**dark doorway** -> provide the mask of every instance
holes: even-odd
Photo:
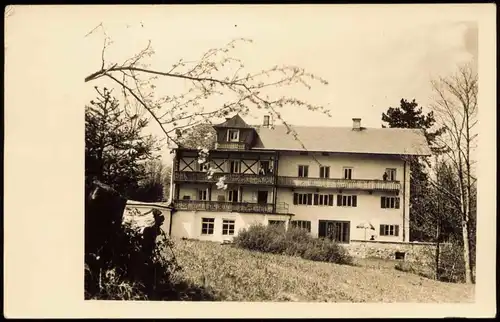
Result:
[[[259,174],[260,175],[267,175],[269,172],[269,168],[270,166],[269,161],[260,161]]]
[[[257,202],[260,204],[264,204],[268,203],[268,191],[258,191],[257,198]]]
[[[350,222],[344,221],[332,221],[320,220],[319,223],[318,237],[328,238],[337,242],[342,243],[349,243],[350,239]]]

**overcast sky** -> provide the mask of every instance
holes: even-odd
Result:
[[[83,78],[100,68],[103,36],[99,30],[87,37],[83,36],[102,22],[114,43],[107,53],[106,59],[111,62],[120,62],[141,50],[150,39],[156,53],[151,61],[153,69],[166,70],[181,57],[187,60],[199,58],[208,48],[221,47],[233,39],[242,37],[252,39],[254,43],[241,45],[235,53],[249,70],[259,70],[285,64],[299,66],[329,81],[329,85],[313,84],[312,90],[302,89],[287,93],[313,103],[328,106],[333,112],[333,118],[292,108],[285,109],[282,114],[291,124],[304,125],[351,126],[353,116],[362,118],[362,125],[368,127],[381,127],[381,113],[390,106],[397,107],[401,98],[414,99],[425,108],[431,98],[430,79],[438,75],[446,75],[452,72],[458,63],[477,59],[477,24],[460,16],[443,20],[440,11],[433,12],[425,8],[402,12],[400,6],[292,6],[217,6],[136,6],[118,7],[110,6],[54,7],[49,14],[41,15],[37,8],[17,7],[9,22],[11,28],[15,29],[18,37],[7,37],[6,49],[15,52],[29,39],[31,45],[39,51],[36,58],[41,65],[48,62],[49,58],[72,64],[72,75]],[[94,85],[112,86],[108,80],[86,83],[81,91],[74,90],[71,94],[80,99],[82,106],[95,97]],[[178,94],[182,88],[174,84],[157,89],[166,93]],[[245,120],[250,123],[260,123],[262,115],[257,113]],[[158,125],[151,123],[150,130],[153,134],[161,135]],[[27,21],[39,21],[36,28]]]

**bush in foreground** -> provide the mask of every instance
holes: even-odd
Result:
[[[342,246],[328,239],[318,239],[314,238],[305,230],[293,227],[286,230],[278,226],[264,226],[259,224],[250,226],[250,227],[239,232],[238,236],[234,237],[234,242],[237,247],[256,251],[300,257],[309,260],[352,265],[354,260]]]

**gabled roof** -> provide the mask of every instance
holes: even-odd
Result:
[[[230,118],[226,119],[226,121],[217,125],[212,126],[215,128],[253,128],[253,127],[249,125],[237,114]]]
[[[300,151],[355,153],[382,154],[407,155],[418,155],[422,156],[431,154],[427,141],[422,130],[418,129],[384,128],[364,128],[361,130],[354,130],[350,127],[323,127],[301,126],[292,126],[292,129],[296,131],[298,135],[298,139],[303,143],[306,149],[304,149],[301,145],[291,134],[287,134],[286,126],[278,125],[273,129],[261,126],[257,127],[258,138],[253,149]]]

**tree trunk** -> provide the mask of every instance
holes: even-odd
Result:
[[[467,221],[463,219],[462,225],[463,245],[463,249],[465,268],[465,282],[468,284],[472,283],[472,277],[470,263],[470,254],[469,241],[467,225]]]

